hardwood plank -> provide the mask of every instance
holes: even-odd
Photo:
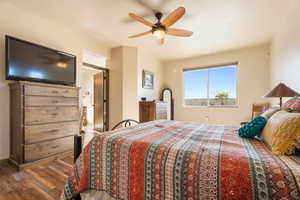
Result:
[[[0,164],[0,200],[52,200],[59,199],[63,189],[68,173],[72,166],[72,162],[73,158],[71,154],[67,154],[58,160],[48,160],[48,162],[44,161],[31,166],[27,166],[25,170],[18,171],[18,170],[7,163]]]
[[[62,157],[59,159],[70,164],[73,164],[73,158],[70,156],[66,157]]]
[[[56,155],[41,159],[34,162],[30,162],[25,164],[19,165],[17,169],[21,170],[25,170],[25,169],[34,167],[35,166],[41,166],[52,161],[51,164],[55,163],[55,161],[56,159],[69,156],[73,158],[73,149],[72,151],[68,151],[63,153],[57,154]],[[16,165],[12,163],[11,165]]]
[[[27,180],[34,184],[46,193],[53,197],[55,199],[59,199],[56,197],[59,197],[61,193],[61,189],[57,188],[55,189],[51,189],[46,186],[43,184],[39,182],[39,181],[32,177],[28,177],[27,179],[29,179]],[[28,185],[28,184],[29,183],[25,184]]]
[[[69,176],[65,174],[65,173],[53,166],[51,166],[47,167],[56,173],[60,176],[66,179],[66,178]]]
[[[26,190],[22,190],[21,193],[22,194],[18,196],[20,196],[24,199],[29,200],[46,200],[46,198],[36,190],[33,188],[29,187],[29,185],[25,185],[28,187]]]
[[[1,194],[0,196],[0,200],[24,200],[24,196],[23,198],[22,195],[18,194],[15,192],[9,192],[5,194]]]
[[[37,185],[33,182],[29,182],[29,184],[28,182],[29,186],[33,188],[37,191],[43,196],[46,198],[44,199],[51,200],[55,200],[55,198],[54,198],[48,194],[48,193],[43,190]]]
[[[44,177],[46,179],[50,182],[52,183],[56,186],[55,189],[60,188],[62,188],[65,184],[65,178],[60,176],[57,176],[56,172],[54,172],[50,169],[48,168],[50,167],[45,167],[47,168],[39,168],[37,171],[37,173]]]
[[[56,161],[68,167],[72,168],[73,166],[73,165],[66,162],[60,159],[59,159]]]
[[[49,187],[49,185],[47,185],[39,179],[36,179],[36,177],[31,176],[31,182],[32,182],[39,186],[41,189],[49,194],[51,194],[54,196],[58,196],[62,193],[61,188],[63,188],[65,183],[64,178],[60,177],[55,174],[49,174],[48,171],[47,167],[40,169],[40,166],[36,166],[36,167],[32,169],[37,175],[48,182],[48,184],[51,184],[55,187]]]
[[[65,165],[58,162],[57,161],[56,159],[51,166],[52,166],[58,169],[68,176],[70,175],[73,165],[72,167],[68,166]]]
[[[24,170],[34,178],[40,182],[41,183],[48,187],[50,189],[55,189],[55,185],[50,182],[46,179],[42,177],[35,172],[30,169],[28,169]]]

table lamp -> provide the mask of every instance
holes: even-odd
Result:
[[[287,86],[283,83],[280,83],[268,93],[263,97],[279,97],[280,99],[280,109],[282,106],[282,97],[289,97],[300,96],[300,94],[295,91]]]

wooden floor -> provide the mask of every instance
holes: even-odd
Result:
[[[71,155],[68,155],[59,159],[55,160],[29,167],[21,171],[17,171],[15,168],[10,165],[5,163],[0,165],[0,200],[55,200],[59,199],[65,183],[67,177],[72,166],[73,158]]]

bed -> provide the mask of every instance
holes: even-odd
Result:
[[[68,179],[62,194],[62,199],[70,199],[80,193],[83,199],[120,200],[157,200],[161,199],[168,200],[225,199],[231,200],[238,199],[300,199],[300,156],[275,156],[260,139],[247,139],[239,137],[236,132],[239,127],[227,126],[218,126],[187,122],[159,120],[150,122],[97,135],[87,144],[77,161]]]

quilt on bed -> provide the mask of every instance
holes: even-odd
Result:
[[[278,157],[271,153],[263,143],[255,139],[243,139],[236,135],[237,127],[216,126],[194,123],[162,120],[141,124],[136,126],[100,134],[92,139],[78,159],[71,175],[68,179],[62,195],[62,199],[69,199],[78,192],[89,190],[105,191],[111,197],[122,200],[143,200],[167,199],[181,200],[216,199],[300,199],[300,168],[299,161],[290,157]]]

